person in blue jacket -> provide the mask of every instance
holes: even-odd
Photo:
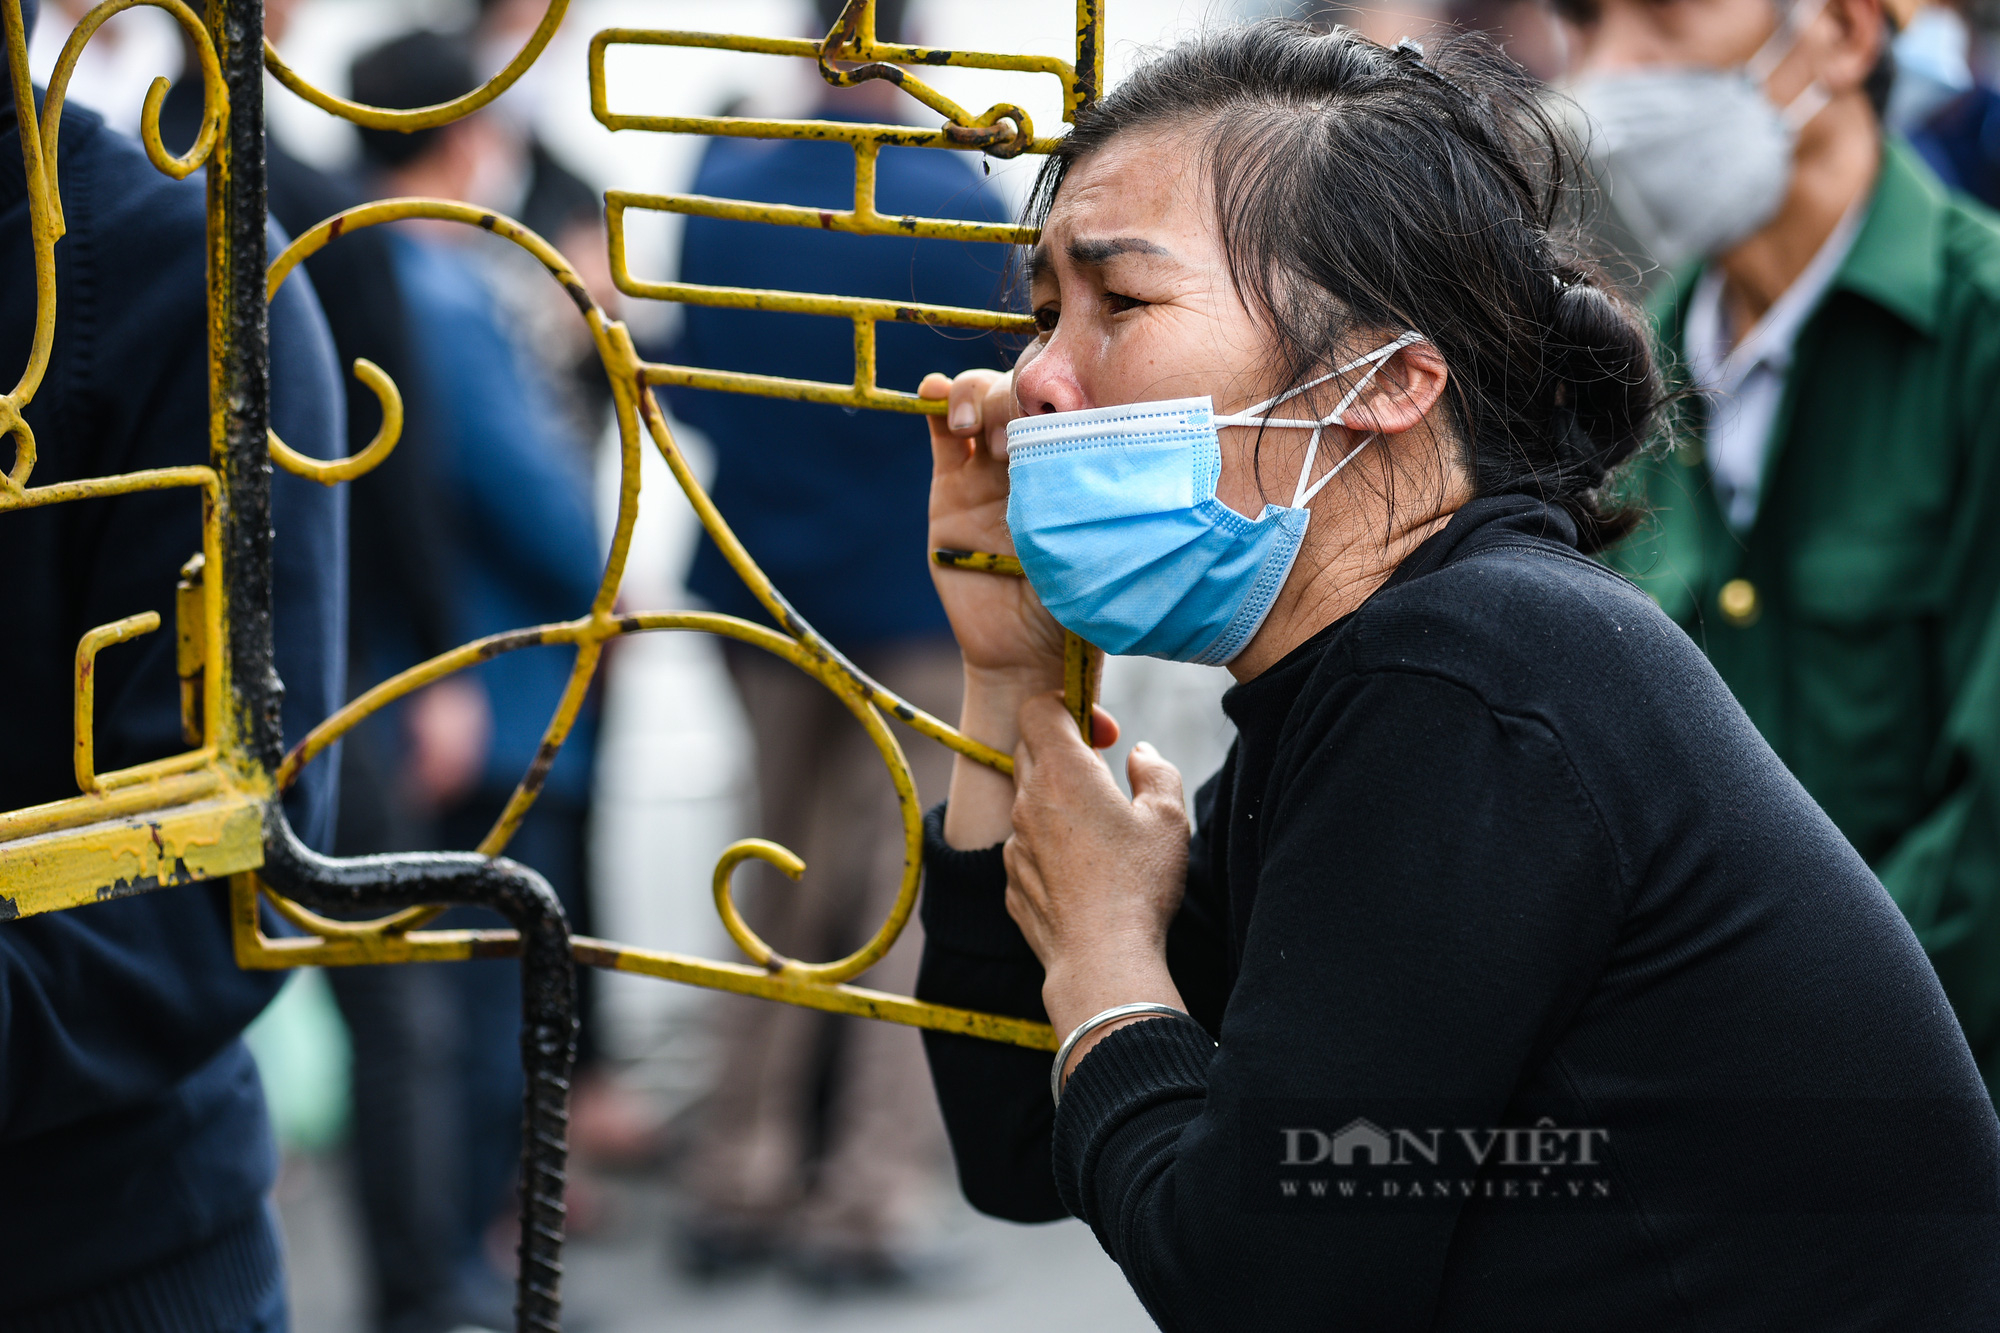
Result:
[[[930,1266],[912,1234],[945,1154],[914,1031],[727,996],[717,1001],[723,1063],[686,1176],[696,1206],[679,1240],[683,1264],[711,1276],[777,1258],[808,1285],[825,1288],[908,1284]],[[955,717],[961,688],[959,657],[928,574],[924,519],[929,483],[922,424],[911,417],[728,393],[675,389],[671,408],[714,446],[713,498],[738,537],[799,613],[874,678],[933,715]],[[728,640],[724,652],[755,737],[760,833],[796,851],[808,867],[797,886],[758,865],[738,875],[749,915],[771,945],[792,957],[829,961],[859,946],[885,917],[902,877],[900,820],[882,760],[836,696],[786,662]],[[875,237],[693,217],[684,230],[679,273],[684,282],[862,296],[989,309],[1000,299],[1008,247],[986,243]],[[846,384],[853,375],[852,329],[845,319],[689,306],[674,360],[691,365]],[[853,150],[841,143],[715,139],[708,146],[691,190],[701,195],[839,209],[853,205]],[[935,149],[883,148],[875,191],[882,213],[1005,222],[1008,208],[970,156]],[[1002,350],[988,333],[880,322],[877,384],[911,392],[927,372],[1004,366]],[[701,541],[687,587],[714,609],[768,624],[768,617],[710,540]],[[827,93],[815,116],[880,123],[929,114],[892,84],[875,81]],[[920,738],[905,745],[923,799],[938,799],[947,780],[948,753]],[[921,947],[913,928],[862,984],[907,991]],[[876,5],[877,32],[890,41],[906,35],[901,2]],[[818,4],[819,34],[830,31],[843,5]]]
[[[603,567],[588,483],[588,444],[569,426],[545,370],[513,336],[486,278],[480,246],[502,244],[472,228],[434,221],[388,231],[391,266],[403,300],[414,389],[430,407],[421,453],[437,508],[423,519],[437,526],[450,566],[443,580],[452,642],[579,616],[589,610]],[[383,1115],[357,1113],[355,1145],[365,1183],[364,1210],[380,1333],[441,1333],[454,1328],[511,1326],[512,1286],[488,1261],[485,1231],[506,1203],[518,1153],[521,1098],[519,969],[509,960],[482,960],[436,968],[376,969],[401,1000],[397,1007],[344,1005],[357,1050],[401,1096],[382,1091]],[[531,765],[569,677],[573,649],[540,646],[502,654],[413,698],[408,721],[417,741],[405,786],[435,822],[441,847],[471,849],[480,842]],[[471,199],[511,157],[499,122],[482,113],[430,132],[363,131],[374,194]],[[546,784],[505,853],[546,876],[575,924],[588,906],[583,863],[595,723],[592,703],[549,768]],[[357,58],[351,75],[354,95],[369,104],[408,108],[452,99],[477,84],[463,40],[421,30],[392,39]],[[443,925],[502,926],[492,913],[462,908]],[[400,1183],[369,1164],[406,1166]]]
[[[205,882],[0,924],[0,1324],[12,1333],[229,1333],[284,1329],[286,1313],[280,1245],[268,1201],[277,1162],[260,1081],[239,1032],[271,999],[287,974],[240,971],[233,961],[225,886]],[[56,246],[57,318],[50,369],[26,416],[40,446],[34,485],[208,460],[204,183],[200,175],[174,183],[87,108],[71,102],[61,119],[60,170],[67,234]],[[72,797],[70,663],[84,629],[151,608],[171,627],[177,570],[200,546],[199,501],[188,491],[163,491],[0,514],[0,567],[11,572],[0,649],[0,698],[8,709],[0,810]],[[276,666],[285,684],[283,728],[289,745],[341,702],[345,625],[345,494],[280,472],[274,478]],[[309,285],[293,277],[270,309],[274,429],[307,455],[338,457],[344,435],[342,392],[327,330]],[[97,764],[105,771],[182,752],[174,638],[169,628],[104,654],[97,686]],[[0,325],[0,363],[10,380],[27,358],[36,313],[26,187],[11,87],[0,72]],[[335,815],[330,763],[310,768],[286,804],[293,825],[310,844],[327,846]]]

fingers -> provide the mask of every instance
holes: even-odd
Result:
[[[988,414],[988,405],[995,383],[1005,380],[999,373],[991,370],[977,369],[961,373],[951,384],[948,396],[948,409],[945,417],[946,427],[952,434],[966,438],[977,437],[985,426]]]
[[[1171,805],[1175,811],[1184,812],[1183,784],[1179,770],[1148,743],[1142,741],[1134,746],[1127,759],[1128,778],[1135,804],[1156,801]]]
[[[1082,810],[1126,805],[1104,761],[1085,743],[1058,690],[1031,696],[1021,705],[1018,716],[1019,739],[1015,752],[1015,799],[1012,821],[1017,834],[1052,821],[1066,825]]]
[[[1021,414],[1014,393],[1014,383],[1012,375],[996,375],[987,389],[981,411],[982,422],[986,428],[986,439],[990,453],[997,459],[1005,461],[1008,456],[1006,423]]]
[[[932,414],[926,418],[932,447],[934,473],[943,474],[964,464],[972,452],[969,442],[946,429],[943,418]],[[918,396],[923,399],[936,400],[949,398],[953,380],[940,373],[933,372],[925,376],[918,389]]]
[[[1103,750],[1115,745],[1121,733],[1121,729],[1115,718],[1099,705],[1093,705],[1091,745],[1093,749]]]
[[[1031,764],[1039,760],[1045,761],[1064,750],[1090,754],[1060,692],[1050,691],[1030,697],[1021,706],[1019,717],[1020,749],[1025,750]]]
[[[919,398],[947,401],[946,413],[928,417],[935,470],[941,472],[951,466],[961,466],[974,457],[982,437],[990,444],[996,436],[1001,442],[994,456],[1004,459],[1004,427],[1012,412],[1012,391],[1009,377],[989,369],[973,369],[950,379],[937,371],[926,376],[918,388]]]
[[[1044,915],[1046,900],[1037,865],[1016,838],[1010,837],[1003,845],[1003,857],[1008,879],[1003,901],[1010,918],[1014,921],[1038,959],[1046,966],[1050,960],[1048,926]]]

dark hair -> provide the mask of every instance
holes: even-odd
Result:
[[[410,109],[450,101],[480,86],[469,49],[463,39],[427,30],[418,30],[396,37],[361,54],[351,65],[350,83],[352,99],[365,104],[395,109]],[[409,132],[362,127],[359,132],[364,156],[376,168],[396,168],[417,160],[433,147],[443,127]]]
[[[878,40],[889,42],[907,42],[908,38],[905,28],[907,0],[875,0],[875,25]],[[848,0],[815,0],[815,9],[819,26],[818,31],[823,37],[839,21],[847,6]]]
[[[1881,46],[1877,58],[1863,82],[1863,89],[1878,122],[1884,119],[1897,74],[1893,43],[1895,32],[1894,25],[1885,19]]]
[[[1029,206],[1030,221],[1044,221],[1070,168],[1121,134],[1183,125],[1198,130],[1232,277],[1245,300],[1272,329],[1285,383],[1297,385],[1409,328],[1425,336],[1449,367],[1446,406],[1478,495],[1525,492],[1559,505],[1575,519],[1584,551],[1597,551],[1629,532],[1637,520],[1610,497],[1612,473],[1646,443],[1663,396],[1645,319],[1587,257],[1575,221],[1580,200],[1570,144],[1538,102],[1533,80],[1478,36],[1448,36],[1424,52],[1410,42],[1390,50],[1342,27],[1323,33],[1296,22],[1267,20],[1208,32],[1152,58],[1078,118],[1073,132],[1049,155]]]

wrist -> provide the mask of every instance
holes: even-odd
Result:
[[[1064,688],[1063,665],[1059,658],[1052,662],[998,667],[966,665],[964,671],[965,692],[968,700],[975,696],[1010,701],[1016,704],[1035,695]]]
[[[1064,688],[1060,663],[1051,671],[1030,667],[982,668],[967,665],[964,674],[964,689],[959,725],[963,734],[1010,755],[1019,740],[1019,714],[1022,705],[1030,698]]]
[[[1093,1048],[1119,1028],[1153,1020],[1180,1021],[1173,1016],[1178,1013],[1193,1021],[1184,1002],[1169,980],[1164,998],[1156,993],[1099,1007],[1070,1024],[1054,1023],[1054,1029],[1062,1039],[1051,1073],[1051,1093],[1059,1103],[1062,1089],[1077,1067]],[[1119,1009],[1137,1009],[1135,1013],[1117,1014]]]
[[[1115,1006],[1137,1002],[1158,1003],[1185,1010],[1185,1004],[1166,965],[1163,946],[1149,956],[1126,962],[1116,959],[1077,963],[1059,959],[1049,959],[1043,989],[1044,1006],[1059,1038],[1089,1018]]]

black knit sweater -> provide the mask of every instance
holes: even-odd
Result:
[[[1172,1329],[2000,1329],[2000,1126],[1929,963],[1876,879],[1764,744],[1693,644],[1632,586],[1577,553],[1566,517],[1520,496],[1469,504],[1368,602],[1224,700],[1240,736],[1222,770],[1199,793],[1185,904],[1170,933],[1169,962],[1195,1021],[1156,1019],[1117,1030],[1082,1059],[1052,1114],[1046,1054],[927,1032],[927,1048],[967,1197],[984,1211],[1019,1220],[1085,1218],[1160,1325]],[[924,999],[1040,1018],[1040,969],[1004,910],[1000,852],[947,849],[934,811],[926,850]]]

